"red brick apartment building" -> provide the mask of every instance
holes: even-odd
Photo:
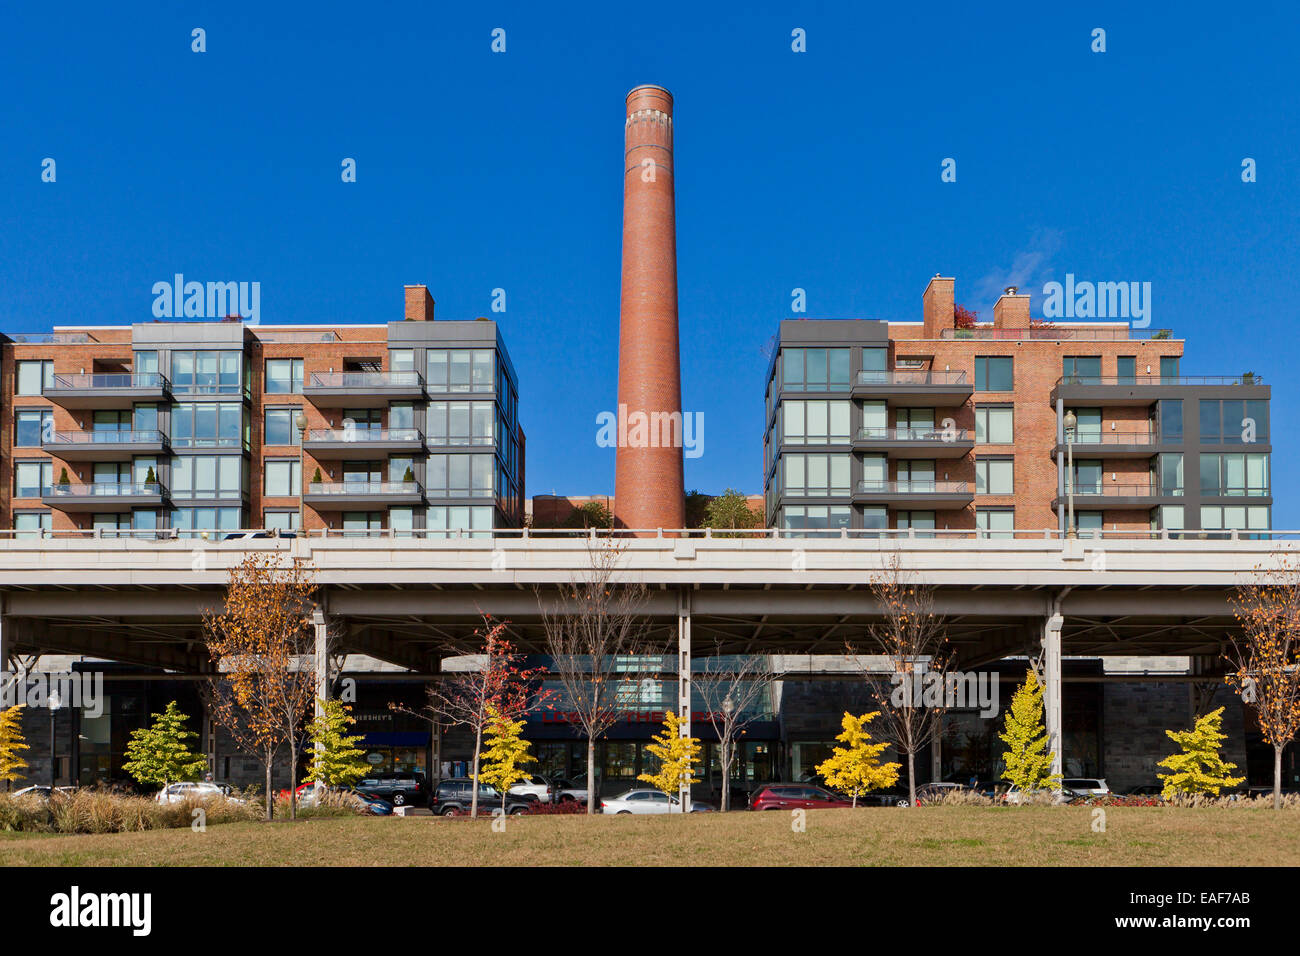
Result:
[[[1271,521],[1269,389],[1250,373],[1218,378],[1184,376],[1180,368],[1185,344],[1167,331],[1134,329],[1124,322],[1052,322],[1031,318],[1029,296],[1011,287],[997,300],[992,322],[957,328],[953,279],[935,276],[925,288],[921,323],[844,320],[784,320],[767,377],[764,451],[766,510],[769,526],[798,529],[873,528],[979,530],[992,536],[1066,528],[1072,497],[1076,528],[1124,532],[1267,530]]]
[[[525,438],[518,424],[517,378],[497,325],[489,320],[434,321],[434,302],[425,286],[407,286],[404,320],[375,325],[311,326],[250,326],[240,321],[154,321],[125,326],[64,326],[49,334],[0,338],[0,392],[5,426],[0,437],[0,526],[24,535],[80,529],[193,532],[247,528],[381,530],[484,531],[523,523]]]

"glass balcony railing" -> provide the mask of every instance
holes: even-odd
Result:
[[[972,494],[970,482],[919,479],[898,481],[876,480],[867,479],[858,482],[858,493],[871,494],[894,494],[963,495]]]
[[[101,389],[118,390],[167,388],[169,383],[161,373],[151,372],[142,373],[117,373],[55,374],[51,385],[46,387],[45,391],[72,390],[96,390]]]
[[[83,447],[99,444],[165,444],[164,432],[157,430],[107,429],[90,431],[55,431],[50,440],[43,444],[64,445]]]
[[[965,371],[910,369],[896,369],[894,370],[863,370],[858,372],[856,382],[860,385],[897,385],[901,386],[934,385],[944,386],[965,385],[969,382]]]
[[[416,428],[395,428],[359,427],[338,429],[312,429],[307,432],[306,441],[311,442],[359,443],[372,442],[418,442],[423,440],[423,434]]]
[[[1078,328],[1060,327],[1049,324],[1018,329],[1008,328],[980,327],[965,329],[942,329],[939,337],[944,340],[974,339],[979,340],[1055,340],[1100,341],[1163,340],[1173,339],[1171,330],[1120,328]]]
[[[343,497],[356,496],[412,495],[422,493],[422,486],[417,482],[351,481],[345,480],[337,482],[313,482],[308,485],[308,494],[325,496],[334,495]]]
[[[136,497],[159,496],[163,494],[162,484],[158,483],[112,482],[97,482],[88,484],[62,483],[52,485],[45,491],[45,495],[53,497],[65,496],[70,497]]]
[[[1072,489],[1068,481],[1066,487],[1066,495],[1073,494],[1076,498],[1082,496],[1105,497],[1135,497],[1180,496],[1184,493],[1182,488],[1170,488],[1162,490],[1153,482],[1143,482],[1109,483],[1102,481],[1079,481],[1075,480]]]
[[[311,373],[309,386],[314,388],[347,389],[357,389],[396,388],[400,387],[415,388],[423,387],[423,377],[417,371],[389,371],[385,372],[349,372]]]
[[[1158,374],[1122,376],[1085,375],[1073,374],[1060,376],[1055,384],[1059,387],[1064,385],[1099,386],[1132,385],[1149,386],[1199,386],[1262,385],[1264,380],[1257,373],[1237,376],[1163,376]]]
[[[1149,445],[1156,443],[1156,433],[1152,430],[1124,431],[1092,430],[1084,430],[1080,429],[1072,436],[1067,431],[1066,444],[1083,445]]]
[[[949,443],[972,442],[971,432],[964,429],[948,429],[926,426],[924,427],[864,427],[858,431],[858,440],[863,441],[932,442]]]

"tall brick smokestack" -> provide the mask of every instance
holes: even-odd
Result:
[[[615,518],[621,526],[636,529],[683,528],[685,521],[676,265],[672,95],[660,86],[646,85],[633,89],[626,98],[624,198],[618,398],[619,441],[616,456]]]

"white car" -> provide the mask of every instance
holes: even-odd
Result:
[[[1068,803],[1073,799],[1080,795],[1068,788],[1057,791],[1045,788],[1028,792],[1030,798],[1041,796],[1051,796],[1053,805],[1060,805]],[[1009,805],[1019,805],[1026,802],[1026,792],[1015,786],[1011,786],[1002,796],[1002,800]]]
[[[564,803],[574,801],[585,804],[588,799],[589,793],[584,783],[579,783],[563,778],[557,778],[553,781],[554,787],[554,798],[557,803]]]
[[[1062,785],[1066,788],[1082,796],[1101,797],[1111,796],[1111,791],[1104,778],[1063,778]]]
[[[170,784],[156,795],[157,802],[167,804],[181,803],[188,799],[207,799],[219,797],[238,802],[243,802],[240,798],[233,796],[232,788],[228,785],[207,781],[199,782],[179,782]]]
[[[601,812],[608,814],[662,814],[682,812],[681,803],[678,797],[665,794],[661,791],[648,789],[634,789],[615,797],[601,799]],[[709,812],[714,809],[711,805],[692,800],[691,812]]]
[[[552,801],[556,782],[541,775],[533,774],[529,779],[512,785],[509,789],[509,793],[521,797],[533,797],[541,803],[548,803]]]

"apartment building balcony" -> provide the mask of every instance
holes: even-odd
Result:
[[[1156,431],[1147,429],[1080,431],[1071,444],[1073,455],[1077,458],[1139,459],[1148,458],[1155,454],[1158,438]],[[1064,460],[1067,451],[1065,443],[1058,443],[1052,452],[1059,460]]]
[[[891,457],[930,459],[961,458],[971,452],[974,446],[973,433],[964,429],[948,429],[931,427],[909,428],[885,428],[867,427],[859,430],[853,441],[853,448],[858,451],[884,452]]]
[[[41,443],[42,450],[65,461],[117,461],[128,460],[137,455],[165,455],[171,452],[170,444],[164,432],[156,430],[111,429],[88,431],[56,431]]]
[[[424,435],[417,429],[393,429],[360,427],[340,429],[312,429],[306,433],[303,448],[318,460],[368,460],[385,457],[390,454],[424,454]]]
[[[54,374],[52,383],[43,388],[42,395],[56,404],[69,409],[102,409],[129,408],[136,403],[162,402],[171,400],[171,386],[167,378],[159,373],[94,373],[90,374]]]
[[[422,400],[426,397],[423,377],[416,371],[390,371],[386,372],[346,372],[312,373],[303,388],[303,394],[320,407],[385,407],[390,401]]]
[[[303,501],[318,510],[333,511],[358,508],[417,505],[423,503],[423,487],[417,482],[401,482],[342,481],[338,482],[311,482],[308,487]]]
[[[1183,488],[1162,489],[1155,482],[1102,480],[1085,484],[1076,483],[1073,489],[1074,510],[1145,509],[1160,504],[1182,504],[1184,500]],[[1070,490],[1067,484],[1066,491],[1053,499],[1052,508],[1067,505]]]
[[[106,482],[86,484],[55,484],[46,489],[42,496],[42,502],[51,508],[66,512],[120,512],[139,507],[162,507],[167,496],[164,487],[158,483]]]
[[[941,509],[962,508],[971,503],[975,496],[970,482],[925,480],[893,481],[863,480],[858,482],[853,495],[853,502],[859,504],[879,504],[905,506],[923,509]]]
[[[1231,389],[1230,398],[1269,400],[1270,390],[1258,375],[1224,376],[1163,376],[1156,374],[1139,374],[1130,376],[1061,376],[1049,395],[1053,405],[1059,399],[1071,406],[1113,407],[1126,406],[1148,406],[1162,398],[1179,397],[1197,397],[1202,390],[1206,399],[1221,394],[1222,390]]]
[[[945,371],[918,369],[898,369],[891,371],[860,371],[850,387],[854,399],[882,399],[895,406],[908,407],[951,407],[963,405],[973,395],[973,386],[964,371]]]

